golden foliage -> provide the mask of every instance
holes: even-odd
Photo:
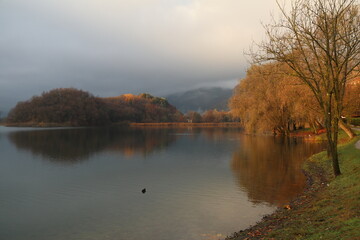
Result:
[[[291,77],[291,72],[284,64],[278,63],[269,63],[265,65],[254,65],[248,70],[246,78],[242,80],[236,87],[233,95],[229,102],[230,109],[233,115],[240,118],[245,129],[249,132],[267,131],[275,133],[287,134],[291,130],[302,125],[306,122],[320,122],[317,105],[315,100],[312,96],[310,91],[301,84],[295,77]]]

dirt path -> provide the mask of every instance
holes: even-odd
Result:
[[[360,149],[360,140],[355,143],[355,147],[358,149]]]
[[[360,140],[355,143],[355,147],[358,149],[360,149]],[[360,127],[353,127],[355,128],[351,128],[354,130],[360,131]]]

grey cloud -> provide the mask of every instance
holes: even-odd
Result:
[[[243,50],[248,47],[252,39],[260,37],[262,32],[260,19],[268,15],[275,2],[266,0],[246,1],[231,0],[227,1],[203,0],[171,1],[149,0],[78,0],[74,1],[66,0],[61,1],[49,0],[3,0],[0,5],[0,111],[14,105],[18,101],[27,99],[36,94],[58,87],[75,87],[89,91],[99,96],[111,96],[130,92],[134,93],[147,92],[158,95],[162,95],[199,86],[212,85],[233,85],[239,77],[243,77],[247,64],[243,56]]]

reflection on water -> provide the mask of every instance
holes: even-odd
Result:
[[[151,129],[146,131],[136,130],[131,130],[124,128],[81,128],[77,129],[46,130],[24,131],[19,131],[11,132],[8,136],[18,149],[31,151],[35,155],[39,155],[48,160],[66,163],[73,163],[88,159],[95,153],[106,150],[115,152],[119,152],[126,156],[132,156],[134,153],[149,154],[155,150],[164,148],[171,144],[175,140],[175,136],[169,135],[167,129]]]
[[[242,189],[246,191],[250,200],[255,203],[266,202],[270,204],[279,205],[286,203],[297,195],[304,188],[305,182],[305,177],[301,170],[301,165],[305,159],[323,149],[325,145],[304,142],[300,139],[271,137],[259,137],[243,135],[241,139],[241,144],[238,149],[234,153],[231,163],[231,167],[239,185]]]
[[[2,155],[0,162],[0,239],[23,240],[61,240],[66,239],[89,240],[147,240],[151,239],[162,240],[174,239],[179,240],[213,240],[252,225],[264,215],[274,211],[274,206],[288,201],[302,189],[305,180],[299,167],[304,158],[320,149],[321,145],[277,138],[243,136],[239,129],[223,128],[147,128],[143,129],[97,128],[33,130],[7,129],[0,127],[0,151]],[[146,195],[140,192],[143,188],[147,189]]]

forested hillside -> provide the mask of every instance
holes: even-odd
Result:
[[[131,121],[132,122],[176,122],[184,120],[182,112],[180,112],[173,106],[164,98],[157,97],[151,96],[153,95],[143,93],[139,95],[127,94],[122,95],[117,97],[103,98],[103,100],[107,108],[109,118],[111,122]]]
[[[89,93],[84,91],[71,88],[65,88],[63,89],[55,89],[48,92],[44,92],[41,96],[35,96],[28,100],[23,102],[19,102],[9,113],[7,120],[10,123],[26,123],[30,122],[35,123],[65,123],[73,126],[96,125],[103,125],[109,123],[109,119],[105,103],[100,99],[95,97]]]
[[[91,94],[84,91],[71,88],[61,88],[45,92],[40,96],[35,96],[28,100],[23,102],[19,102],[10,112],[7,119],[7,123],[54,123],[62,125],[77,126],[95,126],[127,121],[132,122],[170,122],[183,121],[183,115],[175,107],[168,103],[166,99],[153,96],[149,94],[143,94],[137,95],[128,94],[110,98],[103,98],[95,97]]]
[[[217,87],[212,88],[202,88],[188,91],[179,93],[177,93],[166,96],[169,102],[178,108],[181,112],[186,113],[190,111],[204,112],[211,109],[224,110],[228,110],[228,101],[232,94],[232,89],[228,89]]]

